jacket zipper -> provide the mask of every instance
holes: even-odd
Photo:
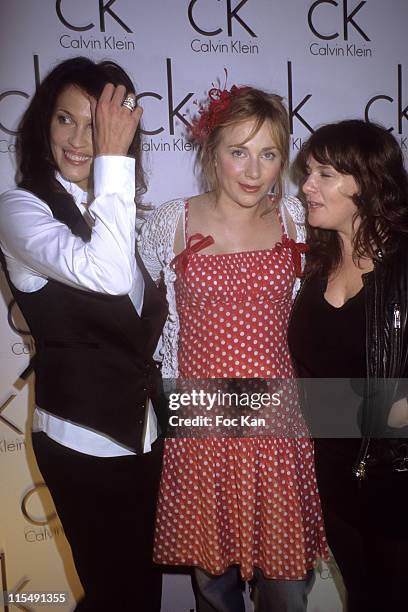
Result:
[[[390,377],[397,377],[397,372],[395,371],[395,367],[398,362],[399,353],[400,347],[399,345],[401,324],[401,317],[400,308],[398,303],[394,303],[392,306],[393,310],[392,321],[393,332],[392,334],[393,342],[391,358]]]
[[[359,457],[356,463],[353,467],[353,473],[360,482],[367,477],[366,467],[368,451],[371,439],[371,436],[367,436],[363,439],[361,449],[360,447]]]
[[[393,328],[395,332],[401,328],[400,309],[398,304],[394,304],[393,307]]]

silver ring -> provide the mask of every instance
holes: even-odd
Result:
[[[131,96],[129,95],[123,100],[122,105],[123,106],[130,110],[132,113],[136,107],[136,102],[134,98]]]

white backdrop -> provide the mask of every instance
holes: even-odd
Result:
[[[399,0],[168,0],[0,0],[1,13],[0,118],[0,192],[14,185],[14,131],[39,78],[62,59],[80,54],[96,59],[114,59],[130,73],[140,93],[144,114],[146,166],[149,172],[149,188],[145,200],[156,204],[174,197],[192,195],[198,191],[193,172],[193,155],[184,138],[185,121],[217,78],[224,85],[224,68],[228,73],[227,86],[246,83],[283,94],[291,116],[291,149],[294,156],[305,138],[317,125],[347,117],[363,117],[381,122],[394,132],[405,152],[408,147],[408,80],[407,49],[408,2]],[[0,464],[1,468],[0,543],[0,591],[5,588],[26,591],[67,591],[71,602],[59,609],[70,611],[80,590],[63,532],[24,438],[29,425],[33,381],[24,384],[17,380],[34,348],[2,278],[0,304]],[[168,575],[165,580],[163,612],[191,612],[195,608],[188,577]],[[342,608],[331,572],[325,566],[319,573],[308,607],[313,612],[339,612]],[[39,610],[47,608],[29,604],[18,609]],[[127,537],[117,524],[117,537]],[[134,609],[138,611],[136,591]]]

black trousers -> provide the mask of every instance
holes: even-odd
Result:
[[[352,473],[352,468],[361,440],[315,440],[316,472],[328,542],[342,575],[347,592],[347,612],[402,612],[408,609],[407,597],[408,557],[408,473],[393,473],[388,469],[382,474],[370,474],[360,483]]]
[[[143,612],[160,612],[162,576],[160,568],[152,564],[152,555],[155,511],[162,456],[162,441],[156,441],[151,452],[142,455],[107,458],[95,457],[71,450],[53,441],[45,433],[33,433],[33,447],[39,468],[49,489],[67,538],[70,544],[77,572],[86,595],[75,608],[76,612],[120,612],[134,609]]]
[[[408,608],[407,595],[408,563],[408,540],[394,537],[349,522],[334,512],[326,509],[324,515],[327,537],[330,547],[341,572],[347,592],[347,612],[403,612]]]

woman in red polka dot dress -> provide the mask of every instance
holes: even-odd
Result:
[[[279,96],[248,87],[233,87],[230,91],[210,90],[210,99],[193,122],[192,134],[199,144],[199,160],[210,191],[196,197],[168,202],[152,213],[142,228],[139,247],[147,268],[156,280],[164,278],[170,310],[162,339],[163,377],[207,381],[203,386],[214,391],[221,379],[231,386],[238,379],[248,379],[249,389],[256,390],[256,379],[286,379],[286,398],[279,410],[269,405],[270,421],[279,435],[267,435],[258,428],[259,436],[227,434],[227,426],[211,436],[202,428],[202,435],[167,439],[157,514],[155,561],[161,564],[195,566],[198,611],[243,612],[242,581],[251,581],[255,611],[304,612],[313,579],[313,567],[317,559],[328,555],[314,471],[312,442],[305,436],[297,404],[287,385],[294,376],[287,343],[288,317],[301,270],[304,212],[297,198],[283,196],[283,178],[289,158],[289,129],[287,113]],[[233,406],[221,412],[228,417],[236,416]],[[210,411],[195,411],[196,416],[204,413],[214,419]]]

